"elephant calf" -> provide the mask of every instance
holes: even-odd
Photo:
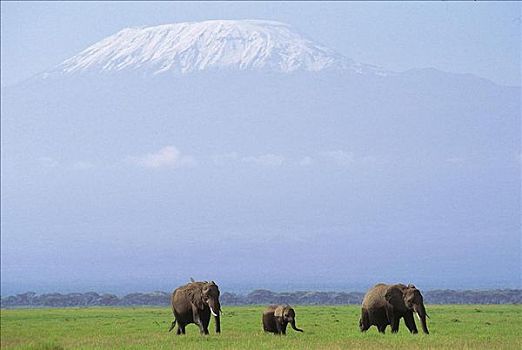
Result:
[[[427,313],[423,302],[423,298],[419,290],[413,285],[394,284],[396,285],[377,284],[367,292],[363,300],[362,307],[362,312],[360,322],[360,330],[364,332],[374,325],[378,328],[379,332],[384,333],[387,326],[391,324],[391,329],[393,333],[398,332],[400,319],[403,318],[407,327],[411,333],[418,333],[413,315],[414,311],[418,316],[421,322],[422,327],[424,334],[429,334],[426,322]]]
[[[299,332],[303,332],[304,331],[296,327],[295,320],[295,310],[288,305],[272,305],[267,308],[263,313],[263,317],[262,318],[264,331],[273,333],[286,335],[286,328],[289,322],[293,329]]]

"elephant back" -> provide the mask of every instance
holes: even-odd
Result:
[[[201,290],[204,283],[200,282],[192,282],[180,287],[179,287],[172,293],[171,300],[173,310],[178,309],[178,311],[187,311],[191,310],[190,305],[193,304],[200,309],[204,309],[204,304],[202,299]]]
[[[381,283],[371,288],[365,295],[362,303],[362,307],[368,309],[383,306],[386,302],[385,296],[388,289],[389,285]]]
[[[182,302],[189,303],[194,305],[201,310],[205,308],[205,304],[203,301],[203,297],[202,290],[205,283],[203,282],[191,282],[175,290],[172,298],[173,306],[176,299],[176,303]]]

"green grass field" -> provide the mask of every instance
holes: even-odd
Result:
[[[374,326],[365,334],[359,332],[358,323],[360,312],[359,306],[296,306],[297,324],[306,333],[297,333],[289,328],[287,337],[280,337],[263,333],[261,325],[262,306],[224,307],[222,319],[222,335],[214,335],[212,321],[209,336],[200,336],[198,328],[194,325],[187,326],[187,336],[176,336],[174,332],[167,333],[171,320],[170,308],[85,308],[1,310],[1,349],[202,349],[396,349],[400,348],[417,349],[522,349],[522,305],[445,305],[441,306],[428,306],[430,335],[410,335],[402,322],[399,334],[391,334],[388,327],[386,335],[379,334]]]

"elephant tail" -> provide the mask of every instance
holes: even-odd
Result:
[[[175,318],[174,320],[171,324],[170,329],[169,327],[169,332],[173,331],[171,330],[174,329],[175,326],[177,321]]]

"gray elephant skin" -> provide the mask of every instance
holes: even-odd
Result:
[[[360,330],[364,332],[368,330],[372,325],[376,326],[379,332],[384,333],[387,326],[390,325],[393,333],[398,332],[400,319],[404,317],[404,322],[411,333],[418,333],[414,318],[414,313],[418,314],[424,334],[429,334],[426,322],[427,315],[422,296],[419,290],[413,285],[396,284],[392,285],[382,284],[377,284],[366,293],[362,303],[362,310],[360,322]]]
[[[265,332],[269,332],[277,334],[281,334],[286,335],[286,330],[288,323],[295,331],[302,332],[304,331],[296,327],[295,314],[295,310],[288,305],[270,305],[263,313],[262,320],[263,324],[263,328]]]
[[[169,333],[178,323],[177,334],[185,334],[185,326],[194,322],[200,329],[200,333],[205,335],[209,334],[208,327],[209,326],[211,313],[214,317],[215,321],[215,329],[216,333],[220,333],[220,316],[221,308],[219,300],[220,292],[218,287],[214,281],[208,282],[194,282],[194,281],[176,289],[172,294],[171,300],[174,319],[169,330]]]

